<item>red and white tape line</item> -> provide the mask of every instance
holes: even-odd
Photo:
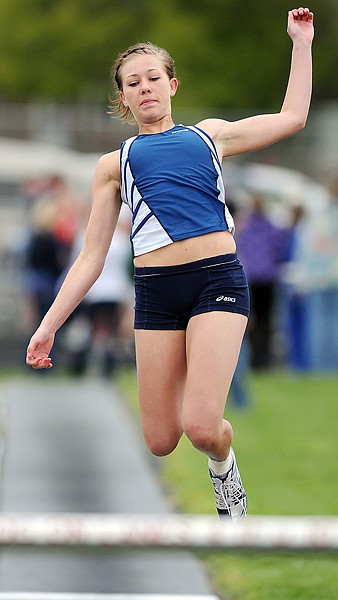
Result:
[[[338,517],[330,516],[281,516],[251,516],[235,524],[227,521],[221,523],[216,516],[190,515],[138,515],[78,514],[74,513],[60,514],[27,514],[0,514],[0,546],[23,546],[46,545],[58,546],[149,547],[166,547],[244,549],[280,549],[338,551]]]

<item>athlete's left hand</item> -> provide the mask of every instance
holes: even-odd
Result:
[[[314,28],[313,24],[314,16],[312,12],[307,8],[299,8],[290,10],[288,16],[288,24],[287,31],[289,35],[293,42],[298,40],[306,42],[311,44],[314,36]]]

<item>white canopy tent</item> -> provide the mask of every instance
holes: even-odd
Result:
[[[62,176],[71,185],[80,186],[81,189],[90,190],[94,171],[99,155],[95,153],[80,153],[67,148],[32,141],[4,138],[0,138],[0,181],[13,182],[21,183],[27,179],[49,176],[56,174]]]

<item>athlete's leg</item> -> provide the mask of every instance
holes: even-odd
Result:
[[[182,428],[195,447],[216,460],[224,460],[229,454],[232,438],[232,428],[229,422],[223,419],[224,408],[238,358],[239,352],[247,322],[247,318],[241,314],[226,312],[216,311],[194,316],[190,319],[187,331],[187,378],[182,409]]]
[[[159,456],[163,456],[170,453],[176,446],[182,434],[181,419],[181,410],[186,378],[186,348],[185,344],[186,332],[182,330],[175,331],[167,330],[146,330],[136,329],[135,334],[138,387],[140,408],[143,432],[147,445],[152,453]]]

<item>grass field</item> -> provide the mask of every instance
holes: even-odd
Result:
[[[298,377],[285,373],[252,374],[250,385],[252,400],[251,406],[241,411],[235,409],[229,401],[225,414],[235,428],[234,446],[241,474],[248,496],[250,514],[285,515],[338,515],[338,375],[324,377],[306,376]],[[338,554],[321,554],[204,552],[199,554],[205,562],[218,595],[229,600],[338,600]],[[161,476],[177,511],[193,513],[215,513],[213,491],[207,473],[206,458],[193,449],[183,437],[178,447],[172,455],[162,460]],[[135,405],[137,396],[135,378],[131,373],[123,373],[120,379],[124,391]]]

